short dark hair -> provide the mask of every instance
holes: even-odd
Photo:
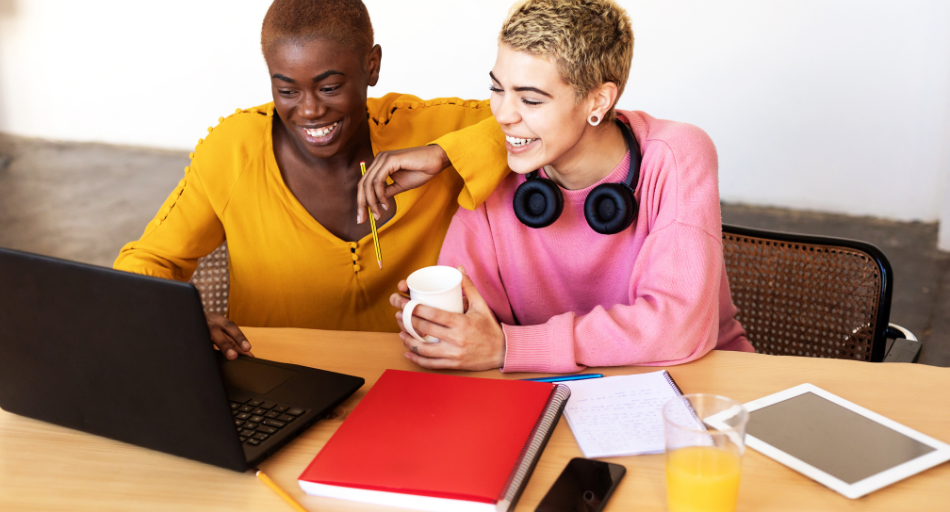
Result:
[[[372,49],[374,42],[373,29],[367,9],[361,0],[275,0],[268,9],[263,22],[261,37],[262,51],[266,57],[270,49],[279,44],[287,42],[306,42],[318,39],[324,39],[341,43],[364,54]]]

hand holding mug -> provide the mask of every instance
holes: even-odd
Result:
[[[391,296],[391,305],[405,309],[396,313],[397,321],[402,329],[399,335],[407,349],[406,358],[423,367],[433,369],[453,369],[476,370],[494,369],[503,366],[505,354],[505,337],[501,326],[471,280],[460,266],[460,294],[464,291],[464,297],[461,301],[464,312],[451,312],[421,303],[408,307],[412,301],[397,293]],[[398,287],[401,292],[412,294],[416,285],[407,280],[399,283]],[[421,337],[418,331],[432,336]],[[436,344],[426,338],[438,340]],[[410,328],[415,335],[410,334]],[[422,296],[417,294],[413,298]]]
[[[462,275],[460,271],[454,268],[446,266],[430,266],[415,271],[406,280],[410,293],[411,300],[403,307],[403,318],[411,318],[415,309],[419,305],[425,305],[453,313],[463,313],[462,288],[461,289]],[[413,327],[411,322],[406,322],[405,329],[410,335],[421,342],[438,343],[439,339],[429,335],[424,338],[419,335]]]

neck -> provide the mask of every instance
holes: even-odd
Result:
[[[620,128],[613,121],[602,123],[597,126],[585,125],[585,129],[577,143],[566,153],[544,168],[547,175],[561,187],[570,190],[584,189],[602,180],[614,170],[624,157],[628,149]]]

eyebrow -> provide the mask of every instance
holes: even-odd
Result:
[[[330,76],[334,75],[338,75],[345,76],[342,72],[332,69],[320,74],[313,78],[312,82],[317,83],[325,79]],[[279,73],[276,73],[271,77],[279,80],[290,83],[294,84],[297,82],[295,80]]]
[[[519,87],[514,87],[513,91],[521,92],[526,91],[535,92],[541,94],[550,98],[554,98],[552,95],[542,90],[535,87],[527,86],[517,86]],[[501,82],[495,77],[491,71],[489,73],[491,79],[498,84],[501,85]]]

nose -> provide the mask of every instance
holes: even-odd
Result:
[[[324,116],[327,110],[326,105],[318,99],[316,95],[310,92],[303,92],[300,103],[298,105],[298,112],[301,117],[310,120],[317,120]]]
[[[492,94],[490,102],[492,112],[497,122],[502,125],[510,125],[517,124],[521,119],[520,113],[518,112],[516,95],[510,94]]]

